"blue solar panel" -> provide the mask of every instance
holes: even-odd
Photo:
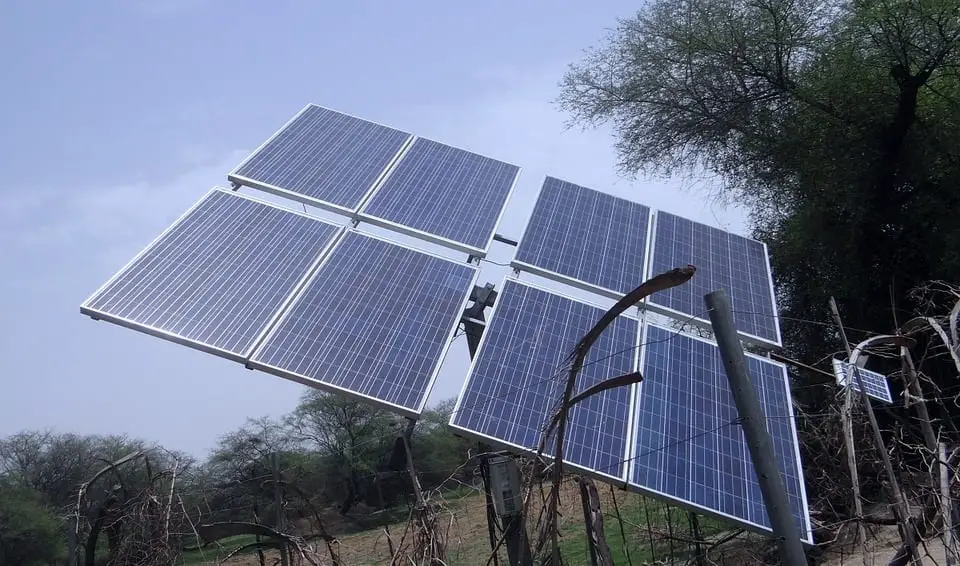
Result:
[[[452,428],[492,443],[533,452],[539,445],[543,429],[561,401],[567,373],[563,362],[575,345],[603,314],[603,310],[512,280],[506,280],[501,290],[472,367],[450,421]],[[590,398],[575,406],[569,415],[563,456],[568,463],[607,478],[625,479],[630,394],[630,388],[617,388]],[[591,349],[576,387],[576,393],[609,378],[633,372],[636,366],[638,321],[621,316],[603,334]]]
[[[330,253],[278,324],[252,356],[249,366],[312,386],[354,395],[409,416],[416,416],[421,412],[443,356],[471,291],[476,272],[473,267],[416,251],[350,230]]]
[[[650,209],[643,205],[551,177],[546,177],[524,235],[519,244],[512,266],[565,282],[572,280],[573,284],[616,298],[628,293],[643,282]]]
[[[245,359],[281,308],[340,230],[337,226],[215,188],[81,306],[81,312],[238,361]]]
[[[373,195],[361,211],[361,216],[365,219],[414,236],[425,238],[480,256],[485,254],[519,172],[519,167],[422,138],[417,138],[382,185]]]
[[[233,182],[267,191],[314,205],[341,212],[355,211],[410,138],[410,134],[314,105],[309,105],[227,176]]]
[[[769,530],[770,524],[752,462],[741,427],[737,424],[738,414],[717,346],[704,340],[647,324],[643,343],[641,371],[644,377],[638,391],[635,419],[636,433],[630,484],[635,487],[717,515],[728,517],[751,527]],[[786,370],[783,365],[748,354],[748,367],[767,420],[767,426],[797,526],[803,539],[812,543],[806,499]]]
[[[885,375],[862,368],[859,369],[860,377],[866,390],[867,395],[876,399],[889,403],[893,402],[892,396],[889,388],[889,384]],[[852,369],[852,365],[834,358],[833,363],[834,373],[837,379],[838,384],[842,386],[847,386],[848,379],[855,391],[860,391],[858,383]]]
[[[735,326],[740,333],[774,344],[780,345],[780,334],[766,249],[763,243],[733,234],[661,211],[656,214],[653,247],[648,274],[652,276],[690,263],[697,267],[697,273],[688,283],[653,295],[648,300],[648,306],[663,307],[675,313],[696,317],[704,321],[708,318],[703,302],[704,295],[718,289],[724,289],[730,298]]]

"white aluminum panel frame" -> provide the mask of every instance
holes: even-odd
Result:
[[[510,260],[510,267],[518,271],[532,274],[555,282],[573,287],[580,290],[596,294],[600,296],[614,300],[618,300],[624,297],[625,295],[607,288],[595,285],[582,280],[568,276],[521,261],[514,259]]]
[[[455,424],[454,420],[460,409],[463,399],[474,373],[476,363],[489,335],[488,329],[485,328],[477,347],[477,354],[471,362],[469,371],[458,394],[448,425],[456,434],[474,439],[511,452],[536,456],[537,450],[483,434],[477,431]],[[602,472],[565,460],[564,465],[605,483],[613,483],[625,486],[629,477],[629,468],[627,459],[620,462],[621,473],[619,476]],[[574,298],[552,289],[521,280],[508,274],[503,280],[501,291],[508,281],[515,284],[524,286],[554,295],[578,303],[605,311],[609,309],[581,299]],[[639,325],[640,319],[627,313],[618,316]],[[492,307],[487,326],[495,319],[499,301]],[[638,371],[639,357],[635,351],[633,358],[633,371]],[[632,396],[628,405],[628,424],[634,409]],[[544,460],[552,462],[554,457],[547,451],[540,455]],[[630,451],[630,443],[625,443],[626,449]],[[627,438],[631,437],[629,428],[627,428]],[[638,326],[638,341],[641,331]]]
[[[766,264],[770,294],[773,305],[774,321],[777,339],[773,344],[782,348],[782,335],[780,321],[780,317],[776,294],[776,290],[774,286],[774,276],[770,259],[768,244],[765,242],[760,242],[763,247]]]
[[[347,216],[354,220],[358,211],[389,174],[405,153],[415,138],[415,136],[403,130],[351,114],[313,103],[309,103],[300,110],[228,173],[227,178],[230,182],[272,194],[304,204]],[[256,156],[270,143],[310,108],[318,108],[405,133],[407,137],[387,166],[379,175],[354,207],[345,207],[341,205],[313,197],[248,177],[236,174],[242,167]]]
[[[763,246],[767,269],[769,287],[774,321],[777,337],[775,341],[768,339],[737,329],[738,336],[746,343],[766,349],[779,349],[783,347],[781,330],[779,321],[780,317],[774,289],[772,272],[770,266],[768,247],[767,243],[737,235],[758,243]],[[709,319],[702,316],[685,313],[663,305],[656,302],[656,293],[645,299],[642,304],[644,308],[652,312],[659,314],[712,331],[712,326]],[[647,279],[656,275],[652,273],[652,256],[655,250],[656,242],[656,230],[657,214],[653,214],[651,222],[650,247],[648,254]],[[707,314],[707,309],[704,305],[703,313]],[[683,219],[692,222],[696,221],[685,218]]]
[[[772,534],[772,529],[684,499],[647,487],[632,482],[636,458],[636,440],[639,430],[633,432],[634,441],[629,447],[627,479],[625,489],[655,498],[669,504],[736,523],[756,532],[767,535]],[[794,455],[799,479],[803,518],[806,530],[801,532],[801,541],[809,546],[814,544],[812,529],[802,463],[799,450],[799,440],[788,373],[786,365],[778,361],[744,351],[744,355],[775,366],[781,369],[789,401],[788,406],[789,419],[793,440]],[[661,324],[645,321],[642,325],[642,344],[646,345],[649,327],[653,326],[670,333],[697,340],[718,348],[715,342],[695,335],[679,332]],[[638,386],[636,404],[631,408],[636,414],[642,393],[643,381]],[[639,371],[643,371],[647,350],[644,346],[640,354]],[[634,429],[639,428],[635,422]],[[765,418],[770,418],[765,414]]]
[[[523,169],[514,164],[473,151],[427,138],[416,136],[412,137],[388,169],[381,177],[352,216],[355,221],[362,222],[388,229],[399,233],[461,252],[477,258],[485,258],[497,229],[513,196],[517,184]],[[486,245],[482,248],[477,247],[405,225],[365,212],[368,205],[376,196],[405,157],[419,139],[424,139],[445,145],[454,149],[517,167],[516,173],[495,221],[486,240]]]
[[[248,195],[239,193],[216,185],[207,191],[184,212],[86,299],[80,306],[81,313],[95,320],[102,320],[152,336],[229,360],[243,364],[288,306],[293,296],[297,294],[311,276],[316,267],[328,254],[344,233],[344,228],[334,223]],[[178,226],[207,199],[216,192],[222,192],[236,198],[241,198],[303,217],[328,225],[336,229],[330,239],[318,254],[292,289],[290,294],[282,301],[275,312],[244,354],[239,354],[195,340],[186,338],[178,334],[89,307],[89,303],[98,296]]]
[[[484,249],[484,255],[479,257],[485,257],[501,224],[506,211],[512,200],[517,185],[524,171],[521,166],[510,163],[507,164],[516,166],[518,169],[513,181],[502,206],[499,214],[494,224],[489,237],[487,240],[487,245]],[[497,160],[506,163],[505,161]]]
[[[624,464],[624,484],[626,487],[632,475],[635,445],[637,438],[636,408],[639,401],[640,389],[642,385],[642,352],[645,342],[645,322],[642,318],[637,321],[637,338],[634,353],[634,372],[641,372],[641,381],[631,386],[628,418],[627,439],[623,460]]]
[[[260,362],[255,360],[267,343],[303,296],[310,284],[321,270],[335,251],[332,247],[311,271],[307,280],[303,283],[287,305],[282,314],[262,337],[245,362],[246,368],[265,372],[315,389],[343,395],[358,401],[380,407],[405,417],[416,419],[421,415],[451,346],[464,311],[468,306],[471,294],[479,274],[479,269],[472,265],[461,263],[434,253],[414,248],[379,235],[375,235],[352,228],[345,230],[337,242],[338,246],[350,233],[377,240],[421,254],[431,256],[456,265],[462,265],[472,270],[473,275],[467,288],[459,310],[455,312],[445,342],[438,357],[418,407],[414,412],[409,408],[349,389]]]

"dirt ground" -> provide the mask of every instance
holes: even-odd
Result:
[[[861,546],[853,544],[832,545],[827,556],[827,560],[823,561],[824,566],[885,566],[893,558],[900,543],[900,539],[896,526],[875,526],[870,529],[867,546],[868,552],[864,553]],[[920,553],[924,565],[946,566],[945,549],[940,539],[928,540],[921,546]]]

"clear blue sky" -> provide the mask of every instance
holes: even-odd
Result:
[[[500,231],[518,237],[544,174],[550,174],[742,233],[743,213],[706,205],[705,195],[668,179],[618,179],[609,131],[564,130],[565,117],[552,103],[566,66],[603,38],[608,28],[637,9],[637,2],[491,1],[479,3],[441,1],[259,2],[240,0],[93,0],[88,1],[14,0],[0,6],[0,58],[4,87],[0,93],[0,285],[2,388],[0,392],[0,437],[23,429],[46,428],[84,433],[126,433],[200,455],[248,417],[279,416],[292,409],[304,387],[223,360],[106,323],[96,323],[78,314],[79,303],[211,186],[226,183],[226,173],[306,103],[313,102],[515,163],[524,169]],[[467,371],[464,355],[452,355],[434,391],[433,400],[455,396]],[[490,270],[482,279],[497,281],[504,273]],[[509,260],[509,251],[500,249],[492,259]]]

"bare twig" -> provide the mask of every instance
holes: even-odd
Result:
[[[623,549],[624,554],[627,560],[628,566],[633,566],[628,539],[625,531],[623,519],[619,507],[614,487],[610,484],[609,488],[620,531]]]
[[[915,563],[919,566],[921,559],[917,550],[915,534],[912,526],[909,521],[909,508],[900,488],[899,482],[881,434],[860,373],[855,353],[847,339],[836,303],[831,296],[830,301],[830,307],[842,340],[846,349],[860,395],[860,399],[869,419],[876,448],[882,460],[891,492],[891,508],[900,523],[901,537]],[[893,339],[904,339],[901,337],[889,337]],[[853,383],[847,383],[848,387],[852,387]]]
[[[164,538],[169,544],[170,531],[169,533],[170,516],[173,505],[172,505],[175,486],[176,484],[176,480],[180,462],[179,458],[175,458],[169,489],[166,513],[164,524]]]
[[[200,553],[202,559],[205,561],[206,559],[202,546],[203,546],[200,536],[193,521],[191,520],[182,499],[178,494],[177,498],[184,516],[192,531],[197,542],[197,549]]]
[[[553,566],[559,566],[561,562],[557,526],[560,485],[562,481],[563,455],[563,446],[568,413],[575,388],[577,377],[582,369],[590,348],[606,328],[621,314],[653,293],[678,286],[688,281],[695,273],[696,269],[693,265],[671,270],[656,276],[642,284],[618,301],[615,305],[605,312],[591,330],[584,335],[568,356],[567,361],[571,364],[561,403],[557,420],[553,464],[553,483],[549,499],[546,520],[537,545],[537,553],[541,551],[547,535],[551,542],[551,560]],[[538,453],[542,453],[548,437],[543,435]]]

